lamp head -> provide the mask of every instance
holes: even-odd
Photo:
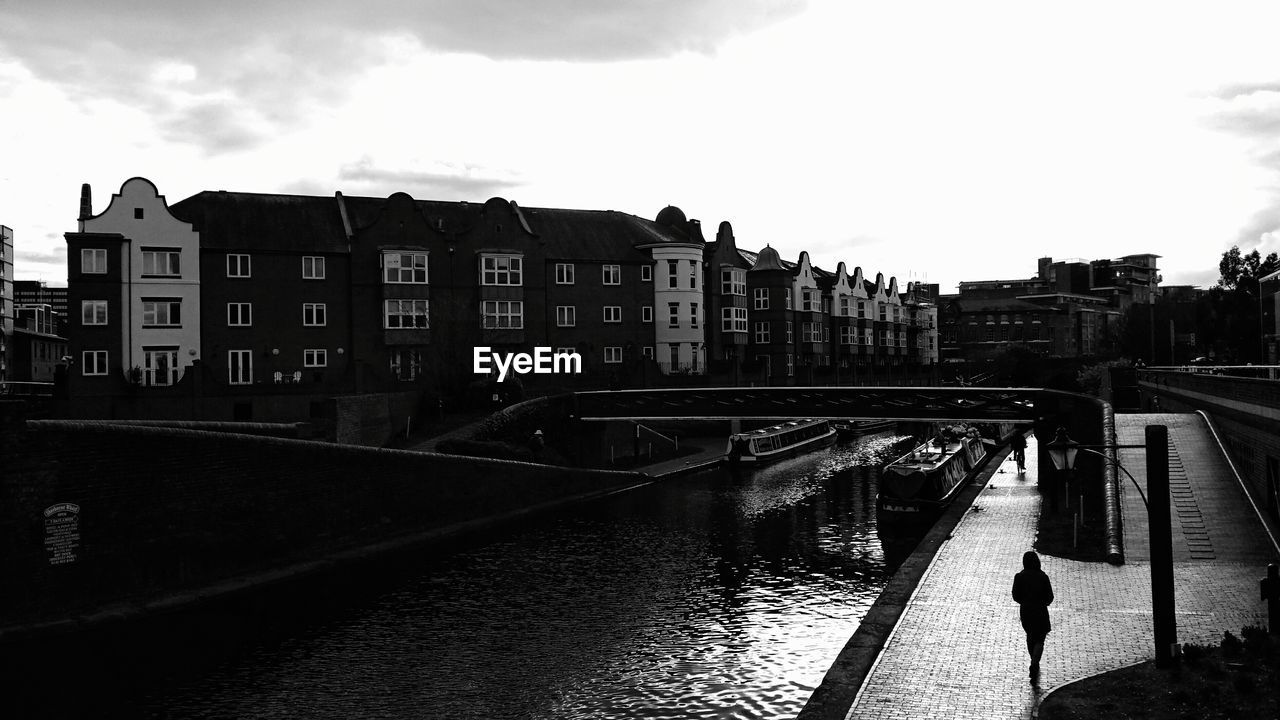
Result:
[[[1069,470],[1073,469],[1078,452],[1077,443],[1070,439],[1065,429],[1059,426],[1053,440],[1045,445],[1047,451],[1054,466],[1058,470]]]

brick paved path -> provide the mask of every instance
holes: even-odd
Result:
[[[851,708],[847,718],[1026,718],[1047,691],[1066,682],[1154,657],[1151,624],[1150,571],[1145,544],[1120,567],[1040,556],[1057,595],[1051,610],[1053,629],[1047,640],[1039,685],[1029,683],[1024,638],[1010,594],[1013,576],[1021,567],[1021,555],[1033,546],[1040,503],[1034,460],[1020,479],[1009,457],[936,556]],[[1182,462],[1195,508],[1175,503],[1175,512],[1186,521],[1181,540],[1175,523],[1175,579],[1179,642],[1207,643],[1219,639],[1223,631],[1265,622],[1265,607],[1257,598],[1257,583],[1270,556],[1259,521],[1242,507],[1241,491],[1217,452],[1199,415],[1117,415],[1119,443],[1140,443],[1145,424],[1168,424],[1171,446]],[[1125,495],[1126,542],[1147,533],[1145,510],[1132,490]],[[1120,460],[1145,485],[1142,451]],[[1034,459],[1037,443],[1030,437],[1027,456]],[[1205,556],[1203,537],[1208,536],[1213,557]]]

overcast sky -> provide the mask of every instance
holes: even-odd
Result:
[[[948,292],[961,280],[1029,277],[1041,256],[1090,259],[1148,252],[1160,254],[1165,284],[1212,285],[1224,249],[1280,251],[1280,7],[1275,3],[853,2],[849,0],[342,0],[181,3],[151,0],[120,4],[76,1],[0,3],[0,223],[14,228],[17,277],[65,284],[65,232],[75,230],[81,182],[92,183],[96,213],[132,175],[150,178],[172,204],[202,190],[384,196],[400,190],[422,199],[482,201],[496,194],[525,206],[616,210],[651,218],[668,203],[701,220],[708,237],[727,219],[746,250],[772,245],[788,260],[807,249],[815,263],[832,270],[839,261],[900,280],[940,282]]]

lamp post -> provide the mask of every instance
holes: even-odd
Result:
[[[1059,427],[1053,441],[1044,445],[1056,469],[1069,471],[1073,466],[1078,452],[1083,451],[1099,456],[1124,472],[1138,490],[1148,513],[1151,562],[1153,618],[1153,631],[1157,667],[1169,667],[1174,663],[1176,639],[1171,526],[1170,519],[1167,427],[1162,425],[1148,425],[1145,429],[1145,445],[1082,445],[1071,440],[1063,428]],[[1146,452],[1148,495],[1144,495],[1136,480],[1120,462],[1097,449],[1145,448]]]

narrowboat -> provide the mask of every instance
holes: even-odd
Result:
[[[957,437],[940,435],[922,444],[884,467],[877,497],[877,514],[880,524],[902,524],[931,523],[980,468],[987,456],[984,440],[974,431]]]
[[[836,432],[829,421],[808,419],[791,421],[767,428],[730,435],[725,457],[730,463],[761,464],[822,447],[834,441]]]
[[[860,435],[882,431],[895,429],[898,424],[896,420],[837,420],[832,423],[839,439],[849,439]]]

